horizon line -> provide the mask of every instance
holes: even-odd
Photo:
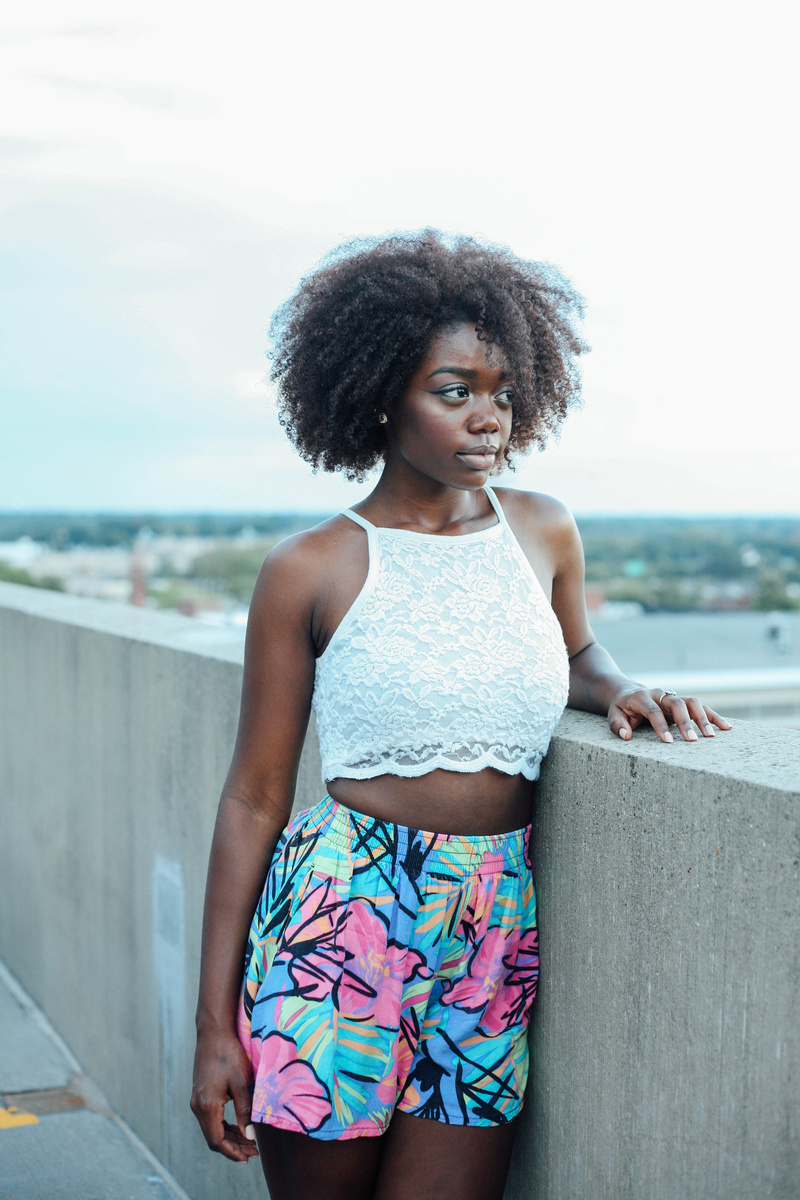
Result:
[[[136,507],[120,508],[50,508],[0,507],[0,517],[41,517],[52,516],[117,517],[148,516],[164,518],[213,516],[218,517],[314,517],[325,519],[340,513],[341,509],[304,509],[208,508],[177,509]],[[617,510],[576,511],[572,510],[576,519],[667,519],[688,520],[765,519],[800,520],[800,511],[674,511],[644,512]]]

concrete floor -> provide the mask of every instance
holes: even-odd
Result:
[[[108,1108],[101,1093],[86,1076],[40,1012],[0,964],[0,1200],[189,1200],[185,1193],[115,1115]]]

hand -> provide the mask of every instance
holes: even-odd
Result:
[[[251,1123],[251,1090],[252,1068],[238,1037],[232,1034],[199,1035],[195,1057],[193,1089],[190,1106],[199,1123],[210,1149],[238,1162],[246,1162],[259,1154]],[[237,1125],[232,1125],[224,1120],[224,1108],[228,1099],[233,1101]]]
[[[608,711],[608,719],[611,730],[624,740],[631,739],[633,730],[644,721],[648,720],[663,742],[673,742],[673,737],[668,726],[673,721],[686,741],[697,741],[697,735],[693,720],[706,738],[715,736],[714,725],[723,730],[732,728],[731,722],[704,705],[694,697],[665,696],[663,689],[657,688],[651,690],[641,688],[621,693],[611,705]]]

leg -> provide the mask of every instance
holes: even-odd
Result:
[[[358,1138],[338,1141],[321,1139],[259,1123],[255,1127],[262,1167],[271,1200],[372,1200],[376,1175],[386,1136]]]
[[[487,1127],[452,1125],[396,1111],[384,1139],[385,1144],[373,1200],[474,1200],[502,1200],[512,1151],[516,1125],[515,1119],[503,1125]]]

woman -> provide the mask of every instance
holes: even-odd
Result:
[[[305,281],[273,322],[274,366],[283,422],[301,454],[314,465],[358,478],[382,461],[380,481],[358,507],[279,544],[265,560],[254,594],[248,628],[240,728],[212,845],[205,916],[193,1108],[211,1148],[240,1163],[259,1153],[272,1200],[502,1196],[527,1074],[527,1026],[539,968],[528,844],[534,779],[564,704],[607,715],[612,732],[626,740],[646,721],[669,743],[671,722],[688,741],[730,724],[698,702],[627,679],[593,637],[584,605],[582,548],[575,523],[563,505],[547,496],[487,486],[492,472],[553,432],[578,396],[581,300],[558,272],[491,247],[429,232],[346,248]],[[313,704],[328,796],[289,824],[297,766]],[[227,1099],[235,1104],[236,1126],[222,1120]]]

